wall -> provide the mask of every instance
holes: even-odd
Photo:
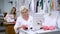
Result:
[[[19,14],[20,13],[19,10],[20,10],[19,8],[24,5],[27,6],[27,8],[29,8],[29,3],[30,5],[32,4],[30,3],[32,0],[26,0],[24,1],[24,0],[16,0],[16,8],[17,8],[17,14]],[[30,6],[31,9],[32,9],[31,7],[32,7],[32,6]],[[30,11],[30,12],[33,12],[33,11]],[[32,5],[33,5],[33,4]],[[33,6],[34,7],[34,6]],[[34,8],[33,9],[34,9]]]
[[[0,7],[2,10],[2,12],[6,12],[10,13],[11,8],[14,6],[16,6],[17,10],[19,10],[20,6],[22,0],[13,0],[12,1],[13,1],[13,5],[12,5],[9,3],[7,2],[11,1],[11,0],[0,0]],[[57,9],[57,0],[55,0],[55,9]],[[34,2],[35,6],[34,5],[35,8],[34,8],[36,12],[36,5],[37,0],[34,1],[35,3]],[[16,1],[19,3],[15,4],[15,2]],[[19,12],[18,11],[18,13],[19,13]]]
[[[4,0],[0,0],[0,6],[1,12],[4,12]]]
[[[4,0],[4,12],[10,13],[10,11],[13,6],[15,6],[14,3],[12,4],[8,2],[11,1],[11,0]],[[15,0],[12,0],[13,1]]]

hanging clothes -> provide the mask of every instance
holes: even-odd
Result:
[[[36,14],[38,12],[39,0],[38,0],[36,4]]]
[[[52,0],[52,10],[54,10],[54,0]]]
[[[20,14],[20,10],[19,12],[20,8],[20,7],[24,5],[25,7],[26,5],[29,10],[29,5],[31,1],[32,0],[16,0],[16,8],[17,18]]]
[[[29,5],[29,9],[31,13],[34,13],[34,0],[31,0]]]

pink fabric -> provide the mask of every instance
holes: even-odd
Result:
[[[44,31],[49,30],[54,30],[55,28],[55,26],[43,26],[43,30],[46,30]]]
[[[53,26],[49,26],[49,30],[54,30],[56,28]]]
[[[48,30],[48,26],[43,26],[43,30]]]

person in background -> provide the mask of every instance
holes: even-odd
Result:
[[[28,8],[26,6],[22,6],[20,7],[20,13],[21,13],[21,16],[18,17],[15,26],[14,26],[14,30],[15,30],[16,34],[20,33],[19,34],[33,34],[33,31],[31,31],[33,26],[33,17],[29,15],[29,13],[28,13]],[[23,32],[23,30],[29,32],[29,33]],[[30,29],[31,29],[31,30]],[[30,31],[29,31],[30,30]],[[34,34],[35,34],[35,33]]]
[[[10,14],[12,14],[13,15],[15,20],[16,20],[16,9],[17,8],[13,7]]]
[[[16,20],[16,8],[14,6],[11,10],[10,14],[7,14],[4,18],[4,20],[8,22],[12,22]]]

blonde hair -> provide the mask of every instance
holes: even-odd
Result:
[[[29,10],[28,7],[24,6],[22,6],[20,7],[20,11],[21,13],[24,9]]]
[[[20,11],[20,15],[21,17],[21,13],[24,9],[29,10],[27,6],[21,6],[19,10]]]

